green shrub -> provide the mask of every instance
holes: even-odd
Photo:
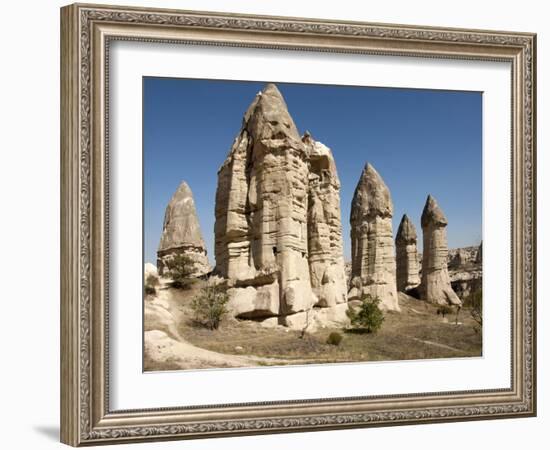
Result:
[[[327,344],[337,346],[340,344],[343,339],[343,337],[340,333],[336,332],[331,332],[328,337],[327,340]]]
[[[361,305],[357,309],[350,306],[346,312],[348,317],[350,318],[352,328],[359,331],[364,331],[368,333],[375,333],[380,329],[384,320],[384,316],[383,313],[379,307],[380,301],[378,297],[373,298],[368,294],[362,297]]]
[[[146,279],[146,285],[150,286],[155,287],[159,285],[159,280],[157,276],[153,274],[149,273]]]
[[[171,286],[178,289],[188,289],[193,284],[194,280],[192,277],[195,269],[195,263],[189,256],[182,254],[177,254],[172,257],[167,259],[165,262],[167,276],[172,279]]]
[[[223,317],[227,312],[226,306],[229,298],[223,287],[210,283],[201,289],[200,293],[191,301],[191,309],[193,310],[195,321],[200,324],[211,330],[218,329],[220,323]]]
[[[154,275],[153,274],[149,274],[146,279],[145,282],[144,287],[144,291],[146,295],[152,295],[156,294],[156,286],[158,286],[159,282],[158,278]]]

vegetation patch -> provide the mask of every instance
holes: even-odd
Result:
[[[352,331],[362,333],[376,333],[381,328],[384,321],[384,315],[379,306],[381,300],[377,297],[373,298],[368,294],[363,296],[361,303],[358,307],[355,308],[350,306],[347,312],[348,317],[350,318]]]

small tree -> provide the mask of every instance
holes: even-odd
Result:
[[[159,282],[158,278],[154,275],[152,274],[148,274],[146,279],[145,282],[144,288],[146,296],[147,295],[154,295],[156,292],[156,286],[158,286]]]
[[[467,297],[464,305],[469,307],[471,316],[478,325],[473,328],[477,333],[481,330],[483,319],[482,317],[483,313],[483,308],[482,291],[481,289],[474,292]]]
[[[447,305],[441,305],[437,310],[437,315],[441,315],[444,319],[445,317],[445,316],[452,313],[453,312],[453,308],[451,306]]]
[[[159,285],[159,280],[157,276],[153,274],[149,273],[147,276],[146,280],[146,284],[154,287]]]
[[[369,333],[375,333],[380,329],[384,320],[384,316],[383,313],[379,307],[380,299],[377,297],[373,298],[368,294],[363,296],[361,304],[357,309],[351,307],[346,311],[347,315],[350,319],[352,327],[357,330],[363,330]]]
[[[462,308],[462,305],[458,304],[460,305],[456,305],[456,310],[455,321],[455,325],[458,325],[458,321],[460,312]]]
[[[223,317],[227,312],[226,306],[229,298],[223,287],[214,283],[210,283],[201,289],[200,293],[192,300],[191,309],[193,310],[196,321],[211,330],[217,330]]]
[[[195,269],[195,263],[189,256],[182,254],[177,254],[165,260],[166,272],[167,276],[172,279],[171,287],[182,289],[188,289],[193,283],[192,275]]]

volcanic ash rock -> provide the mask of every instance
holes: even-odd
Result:
[[[442,304],[460,305],[461,301],[452,288],[447,266],[448,258],[448,248],[446,232],[447,220],[444,214],[433,197],[429,195],[425,204],[421,219],[423,234],[422,280],[420,287],[420,294],[422,298],[431,303]]]
[[[449,275],[452,288],[461,300],[465,299],[470,295],[475,292],[482,289],[482,244],[478,246],[474,246],[455,249],[449,249],[448,266]]]
[[[419,269],[417,247],[417,235],[414,225],[407,215],[404,214],[400,223],[395,241],[396,247],[396,272],[397,288],[401,293],[416,287],[420,284]]]
[[[178,188],[171,199],[166,209],[162,234],[157,253],[157,266],[159,275],[164,276],[166,267],[166,261],[177,254],[183,254],[189,257],[194,263],[194,271],[192,275],[198,277],[210,272],[211,268],[208,262],[207,254],[199,223],[191,190],[184,180]]]
[[[347,293],[342,234],[340,202],[340,183],[331,150],[321,143],[314,140],[308,132],[302,137],[308,153],[309,171],[308,219],[307,217],[309,268],[312,288],[318,299],[317,305],[323,307],[331,307],[347,301]]]
[[[230,305],[235,315],[243,317],[255,317],[284,316],[309,309],[318,301],[311,288],[308,260],[307,218],[308,214],[308,157],[306,148],[288,111],[284,99],[275,85],[269,84],[256,97],[245,114],[241,130],[234,142],[228,156],[218,172],[215,214],[215,240],[216,272],[230,281]]]
[[[396,283],[396,268],[392,227],[393,206],[389,189],[372,165],[367,164],[364,169],[355,191],[352,203],[350,220],[351,228],[351,247],[352,269],[350,288],[348,295],[349,300],[360,297],[366,294],[380,299],[382,309],[399,311]]]

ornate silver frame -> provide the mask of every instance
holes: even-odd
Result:
[[[61,404],[61,441],[74,446],[141,441],[319,430],[450,421],[534,416],[536,412],[536,189],[535,126],[536,34],[423,27],[323,20],[75,4],[61,9]],[[109,44],[114,39],[336,52],[507,61],[512,65],[512,360],[512,383],[509,389],[328,399],[147,410],[110,411],[108,394],[108,305],[106,290],[109,281],[105,263],[108,252],[107,234],[108,182],[107,165],[108,112],[106,108],[107,68]]]

